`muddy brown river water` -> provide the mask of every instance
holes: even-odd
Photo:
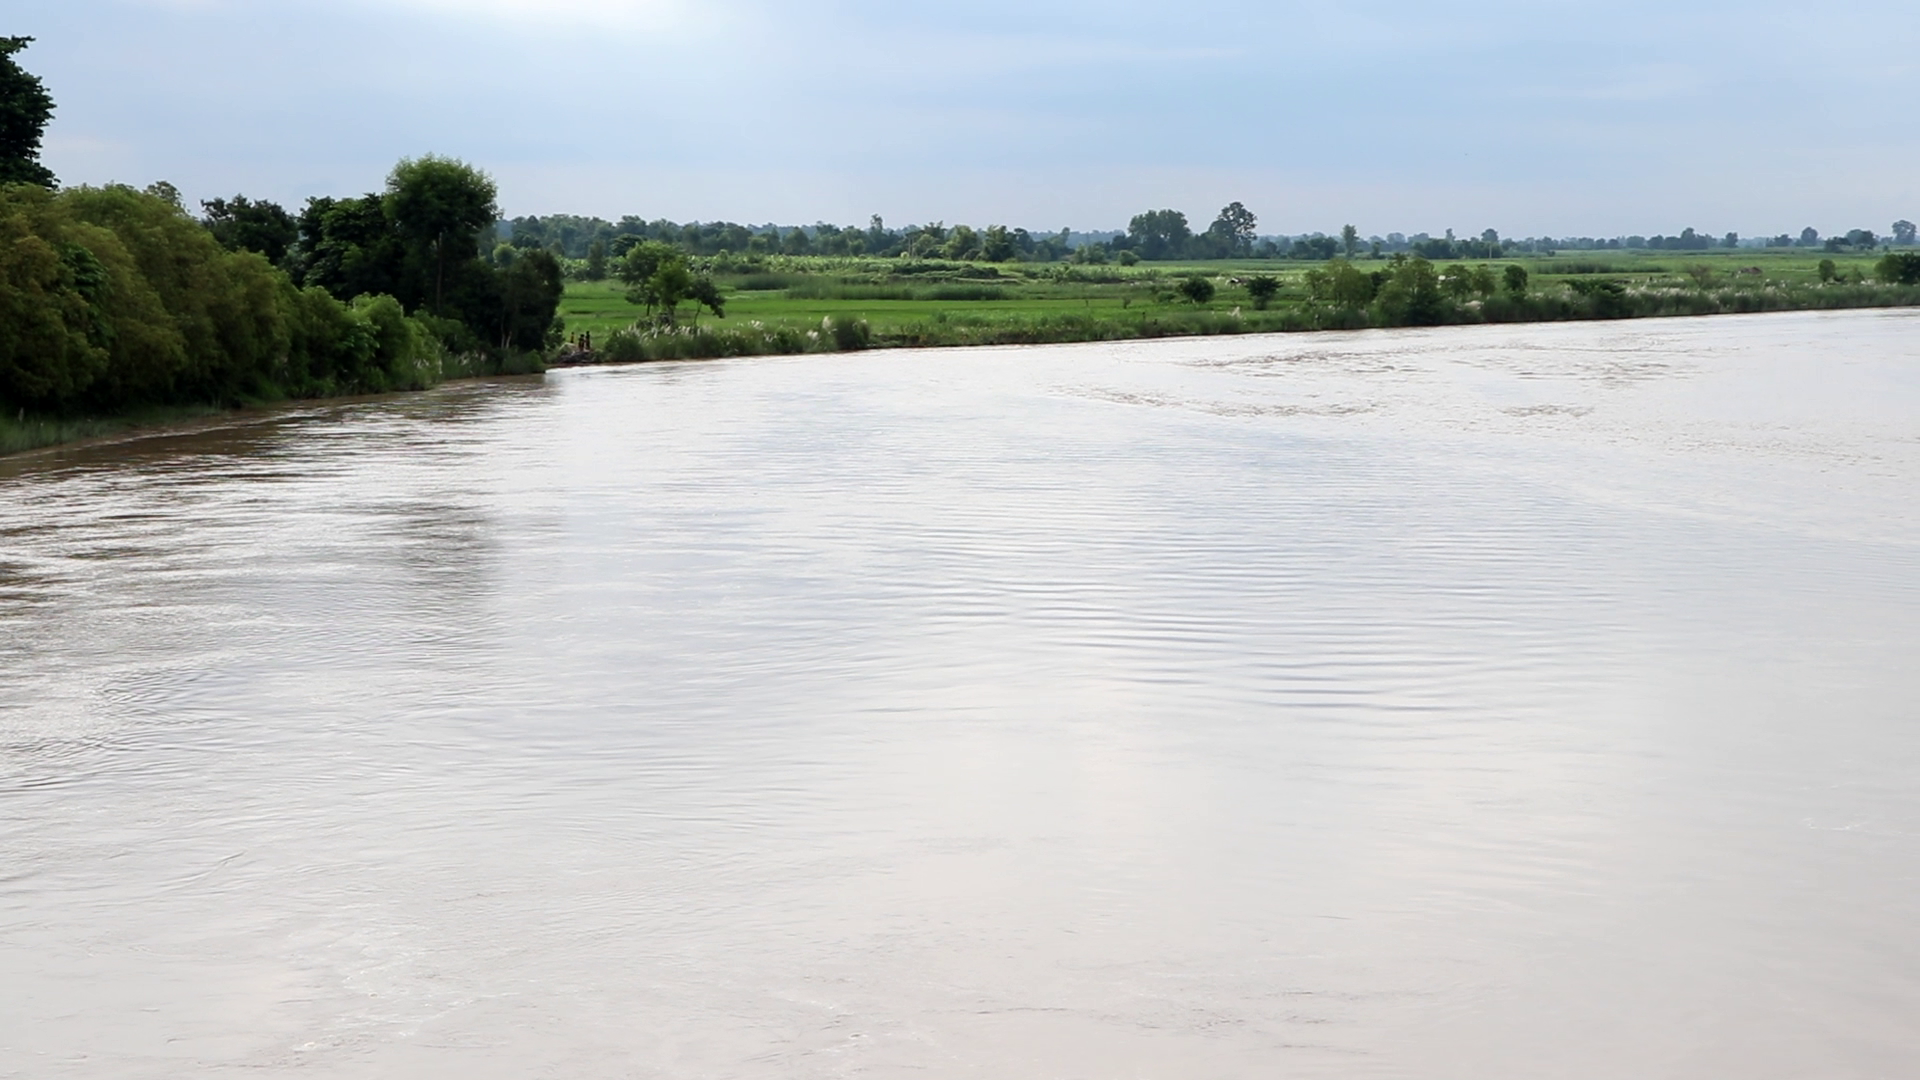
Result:
[[[934,1078],[1859,1078],[1909,1075],[1920,1055],[1920,314],[1862,312],[746,360],[559,372],[390,399],[289,408],[205,427],[0,461],[0,1077]]]

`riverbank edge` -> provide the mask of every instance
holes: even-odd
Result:
[[[936,334],[850,333],[831,317],[821,330],[798,339],[711,326],[618,333],[628,340],[584,354],[567,348],[547,360],[550,367],[621,366],[643,363],[767,356],[792,356],[903,349],[936,349],[1067,344],[1269,334],[1305,334],[1378,330],[1612,322],[1836,311],[1920,309],[1920,289],[1904,288],[1899,295],[1860,298],[1854,302],[1834,302],[1701,311],[1669,310],[1604,316],[1586,315],[1513,319],[1450,319],[1434,323],[1377,325],[1360,312],[1258,313],[1187,312],[1183,318],[1128,320],[1071,318],[1024,324],[946,324]]]
[[[618,367],[654,363],[763,356],[842,355],[853,352],[980,348],[1284,334],[1313,334],[1395,329],[1436,329],[1496,325],[1533,325],[1596,322],[1635,322],[1659,319],[1693,319],[1835,311],[1920,310],[1920,303],[1891,303],[1773,309],[1769,311],[1662,314],[1608,318],[1526,320],[1515,322],[1450,322],[1427,327],[1317,326],[1220,326],[1208,329],[1157,327],[1150,333],[1087,334],[1037,340],[1027,333],[943,342],[877,339],[859,349],[820,348],[786,352],[749,352],[662,356],[626,359],[590,354],[558,353],[544,362],[546,370],[585,367]],[[242,417],[249,413],[300,404],[324,405],[407,396],[450,385],[517,376],[502,374],[447,380],[420,390],[255,402],[229,407],[207,405],[150,407],[123,414],[64,418],[0,416],[0,459],[11,459],[47,450],[149,435],[201,420]],[[1104,328],[1125,329],[1125,323],[1097,324]]]
[[[130,440],[162,434],[192,432],[202,426],[215,426],[257,415],[263,417],[306,406],[322,407],[405,398],[451,386],[482,382],[529,378],[544,373],[540,372],[486,374],[444,380],[422,389],[252,401],[230,406],[201,405],[157,406],[111,415],[60,418],[0,416],[0,462],[10,462],[41,453]]]

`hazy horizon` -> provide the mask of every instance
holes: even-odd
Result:
[[[874,2],[619,0],[342,0],[74,0],[57,6],[0,0],[6,32],[39,39],[19,60],[45,80],[58,105],[44,160],[68,184],[170,180],[194,203],[237,193],[288,203],[375,190],[395,159],[432,152],[465,158],[496,176],[506,216],[555,213],[792,224],[943,221],[1085,231],[1121,229],[1135,212],[1173,206],[1203,226],[1225,202],[1244,201],[1267,234],[1413,232],[1565,237],[1738,232],[1745,236],[1875,229],[1920,213],[1911,185],[1920,153],[1900,132],[1920,67],[1883,43],[1915,39],[1920,10],[1883,2],[1806,12],[1781,3],[1697,5],[1684,13],[1637,1],[1613,5],[1603,26],[1583,7],[1502,2],[1445,14],[1398,0],[1335,11],[1301,4],[1216,6],[1203,21],[1137,2],[986,3],[908,11]]]

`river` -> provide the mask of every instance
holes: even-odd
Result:
[[[571,370],[405,396],[277,409],[149,436],[0,460],[0,1077],[1136,1077],[1878,1077],[1907,1074],[1920,1045],[1920,313],[1857,312],[798,357]]]

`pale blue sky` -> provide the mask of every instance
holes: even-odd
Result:
[[[1365,233],[1499,229],[1505,234],[1583,234],[1874,229],[1920,215],[1920,162],[1911,111],[1920,97],[1920,5],[1913,2],[1482,0],[1476,3],[1003,0],[917,3],[839,0],[0,0],[0,33],[39,37],[21,61],[46,79],[59,105],[46,159],[66,183],[174,181],[193,199],[238,192],[285,201],[375,189],[396,157],[433,151],[469,159],[497,176],[504,211],[789,222],[940,219],[1044,228],[1120,228],[1136,210],[1172,205],[1204,223],[1227,200],[1244,200],[1268,232],[1332,231],[1351,221]]]

